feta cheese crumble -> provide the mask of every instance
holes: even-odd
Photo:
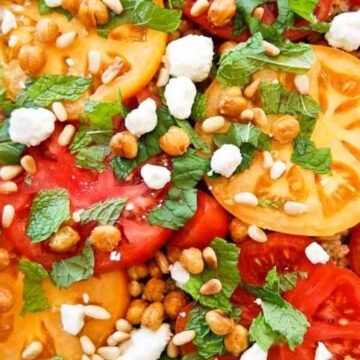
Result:
[[[56,117],[52,112],[44,108],[31,109],[21,108],[14,110],[11,114],[10,119],[9,134],[12,141],[29,146],[36,146],[51,136],[55,128]]]
[[[53,8],[61,6],[62,2],[62,0],[45,0],[46,5],[51,8]]]
[[[255,344],[253,345],[249,348],[241,355],[240,360],[266,360],[267,358],[267,352],[266,352],[260,348],[260,347],[257,343],[253,343]]]
[[[10,31],[17,28],[17,24],[15,15],[10,11],[6,9],[4,9],[2,13],[2,18],[1,31],[3,35],[7,35]]]
[[[159,190],[157,189],[162,189],[167,183],[171,181],[171,172],[166,167],[155,165],[149,164],[145,164],[141,169],[141,175],[145,183],[149,188]]]
[[[110,258],[109,256],[110,261],[115,261],[117,262],[121,260],[121,253],[117,251],[112,251],[110,254]]]
[[[316,264],[320,263],[323,264],[327,263],[330,259],[330,258],[329,254],[318,244],[319,243],[313,242],[305,248],[305,253],[307,257],[312,264]]]
[[[74,336],[78,334],[82,329],[84,325],[84,320],[85,316],[84,307],[83,305],[75,305],[61,304],[61,320],[64,331]]]
[[[158,330],[154,331],[147,328],[142,328],[131,331],[131,339],[120,345],[120,357],[117,358],[117,360],[156,360],[160,358],[162,353],[166,347],[169,340],[171,336],[170,325],[168,324],[162,324]]]
[[[196,93],[196,87],[192,81],[185,77],[178,77],[170,80],[165,89],[164,96],[170,112],[173,116],[179,119],[184,119],[188,118],[191,114],[191,110],[195,99]]]
[[[190,274],[182,265],[179,261],[178,261],[171,265],[169,269],[170,269],[171,278],[174,280],[177,287],[182,288],[188,282],[190,278]]]
[[[325,36],[329,44],[333,47],[339,48],[343,49],[347,51],[352,51],[357,50],[360,46],[360,11],[355,12],[349,12],[340,14],[335,17],[332,22],[330,29]]]
[[[211,69],[214,52],[214,47],[212,38],[200,35],[188,35],[169,43],[166,50],[165,62],[169,69],[171,76],[183,76],[188,78],[195,82],[199,82],[205,80],[209,75]]]
[[[321,342],[318,342],[318,345],[316,351],[314,360],[330,360],[332,359],[332,355],[330,351],[326,348],[325,344]]]
[[[222,175],[227,178],[230,178],[242,161],[242,156],[239,148],[234,145],[230,144],[224,144],[218,149],[214,152],[211,161],[211,168],[214,172]]]
[[[150,132],[155,129],[157,123],[156,102],[152,99],[148,98],[140,104],[138,108],[131,111],[126,117],[125,121],[125,125],[128,131],[132,133],[134,136],[139,137],[146,133]]]

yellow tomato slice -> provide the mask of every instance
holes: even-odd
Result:
[[[32,341],[36,340],[42,342],[44,349],[43,354],[36,359],[42,360],[50,358],[55,355],[61,355],[66,360],[75,360],[81,358],[82,352],[79,342],[79,338],[63,332],[60,315],[60,305],[65,304],[81,304],[83,294],[87,293],[90,299],[90,303],[102,306],[110,312],[112,317],[108,320],[97,320],[87,318],[85,325],[79,336],[84,335],[89,336],[96,346],[100,346],[114,329],[116,320],[124,316],[129,299],[127,288],[127,281],[125,273],[121,271],[105,273],[88,280],[76,283],[67,289],[60,289],[52,285],[49,279],[45,281],[44,286],[49,302],[49,309],[39,313],[28,313],[23,317],[19,316],[23,303],[22,297],[23,283],[23,274],[12,266],[0,274],[0,287],[6,287],[14,293],[14,305],[9,312],[0,312],[0,359],[20,360],[23,349]]]
[[[263,168],[261,153],[257,155],[249,169],[228,179],[208,180],[209,187],[216,199],[232,214],[249,224],[255,224],[263,228],[293,234],[316,236],[326,236],[341,232],[357,224],[360,219],[360,60],[344,52],[327,47],[315,46],[316,62],[308,74],[311,85],[310,94],[321,106],[322,111],[316,125],[312,138],[318,148],[330,147],[332,155],[332,175],[319,175],[291,163],[291,155],[293,146],[289,144],[283,145],[273,141],[272,150],[274,157],[291,165],[281,178],[274,181],[269,176],[269,171]],[[284,213],[283,209],[274,209],[246,206],[234,203],[233,196],[240,192],[252,192],[262,199],[280,200],[281,202],[292,201],[305,202],[309,207],[309,213],[299,216],[290,216]],[[216,80],[209,87],[206,94],[208,98],[207,116],[218,115],[219,100],[223,89]],[[294,89],[294,75],[262,70],[255,76],[268,80],[278,80],[289,89]],[[279,116],[269,116],[270,125],[263,128],[264,132],[270,133],[271,124]],[[211,136],[202,134],[204,138],[212,145]],[[256,99],[254,105],[260,105]]]

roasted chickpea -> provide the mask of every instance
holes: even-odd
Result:
[[[181,253],[181,249],[173,245],[168,245],[166,248],[166,252],[167,258],[171,264],[172,264],[179,260]]]
[[[100,0],[82,0],[78,9],[77,16],[84,25],[89,28],[94,27],[97,25],[102,25],[107,23],[109,19],[109,14],[106,5]]]
[[[165,312],[168,318],[172,320],[175,320],[180,312],[184,307],[186,304],[186,296],[183,291],[177,290],[173,290],[168,293],[165,297],[164,302],[163,300]]]
[[[36,27],[36,35],[39,40],[40,41],[44,43],[50,43],[55,41],[60,34],[59,28],[57,24],[54,20],[48,18],[44,18],[39,20]]]
[[[131,280],[138,280],[144,278],[146,278],[149,274],[149,270],[147,265],[143,263],[144,264],[140,264],[129,267],[127,270],[128,275]]]
[[[186,269],[188,271],[192,274],[200,274],[204,269],[204,263],[201,250],[193,247],[192,248],[184,249],[180,257],[180,261],[181,263]]]
[[[110,145],[111,151],[113,155],[131,159],[136,157],[138,152],[138,145],[136,137],[128,131],[123,131],[116,134],[111,138]]]
[[[76,231],[71,227],[67,225],[63,225],[55,234],[50,237],[49,241],[49,245],[52,250],[56,252],[64,252],[68,251],[74,247],[80,240],[80,236],[78,232]]]
[[[231,238],[234,243],[238,244],[245,240],[247,236],[248,232],[248,224],[244,223],[239,219],[235,218],[231,221],[229,229]]]
[[[187,150],[190,145],[190,140],[188,134],[184,130],[180,128],[175,126],[171,126],[168,130],[159,140],[159,144],[162,150],[168,154],[172,156],[179,156],[184,154]]]
[[[155,302],[151,304],[144,310],[141,320],[141,325],[148,328],[152,330],[157,330],[161,325],[164,319],[164,307],[162,303],[158,302]]]
[[[10,265],[10,261],[11,261],[10,255],[8,250],[3,248],[0,248],[0,271],[4,270],[5,269]]]
[[[231,22],[231,21],[235,15],[236,11],[236,4],[235,0],[214,0],[211,4],[208,11],[208,19],[213,25],[217,27],[221,27],[226,25]]]
[[[90,236],[90,240],[94,246],[96,248],[101,251],[112,251],[118,244],[121,240],[121,233],[119,229],[112,225],[100,225],[95,227],[92,231]]]
[[[45,52],[42,47],[36,46],[25,45],[20,48],[18,60],[21,67],[26,73],[31,74],[36,74],[44,65],[46,61],[46,56]]]
[[[129,323],[133,325],[137,325],[141,323],[141,319],[144,312],[148,305],[148,302],[144,300],[140,299],[136,299],[131,302],[128,308],[126,315],[126,320],[130,322]]]
[[[235,118],[240,116],[243,110],[249,107],[249,103],[247,99],[243,96],[240,87],[231,87],[225,88],[221,96],[219,106],[220,114]]]
[[[12,291],[6,287],[2,286],[0,286],[0,313],[9,311],[12,307],[14,303],[14,299]]]
[[[159,267],[154,260],[151,260],[149,263],[149,273],[152,278],[162,278],[163,274],[160,269]]]
[[[153,302],[159,302],[163,300],[164,299],[164,295],[166,288],[166,282],[160,279],[155,278],[151,278],[146,284],[144,289],[143,296],[144,299]]]
[[[140,296],[143,290],[143,288],[142,284],[135,280],[133,280],[129,283],[128,288],[128,290],[130,294],[133,298],[136,298]]]
[[[287,115],[285,115],[276,120],[272,126],[272,132],[273,138],[282,144],[290,143],[298,134],[300,130],[299,122],[294,117]]]
[[[212,331],[216,334],[220,336],[224,336],[228,334],[233,329],[234,325],[234,320],[227,314],[221,310],[212,310],[208,312],[207,312],[205,316],[206,321]]]
[[[233,329],[229,334],[225,336],[224,343],[226,350],[235,356],[239,356],[248,346],[248,332],[246,328],[240,325],[236,325]]]
[[[81,0],[62,0],[61,6],[65,9],[69,11],[74,14],[78,14],[77,13],[79,9]]]

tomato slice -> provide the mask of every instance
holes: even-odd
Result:
[[[349,246],[350,250],[349,255],[349,259],[350,265],[352,270],[359,275],[360,275],[360,225],[357,225],[351,232],[351,238]]]
[[[201,191],[198,191],[198,208],[196,213],[193,218],[188,221],[185,227],[173,234],[171,241],[173,244],[181,248],[195,247],[199,248],[203,248],[210,244],[211,241],[216,237],[226,237],[228,231],[230,219],[229,215],[227,213],[212,197]]]

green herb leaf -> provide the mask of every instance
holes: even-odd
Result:
[[[313,13],[318,2],[318,0],[289,0],[289,6],[292,11],[296,14],[312,23],[316,21],[316,19]]]
[[[235,38],[239,36],[246,28],[242,15],[238,12],[237,11],[233,19],[233,32],[232,36]]]
[[[181,360],[206,360],[203,357],[196,353],[192,353],[187,355],[186,355],[181,358]]]
[[[39,4],[39,11],[40,15],[47,15],[52,13],[55,12],[59,13],[67,17],[68,20],[71,20],[73,16],[70,12],[60,6],[53,8],[48,7],[45,2],[44,0],[37,0],[37,1]]]
[[[206,95],[200,92],[199,91],[196,95],[192,108],[191,114],[191,118],[195,121],[198,122],[204,119],[205,119],[205,115],[207,99]]]
[[[29,224],[26,230],[26,233],[30,238],[33,243],[37,243],[46,240],[54,233],[59,230],[62,223],[70,219],[70,202],[67,190],[60,188],[56,188],[52,189],[39,191],[32,203],[30,214]]]
[[[263,315],[259,314],[252,322],[249,331],[250,341],[255,342],[266,352],[273,344],[281,339],[281,335],[272,329],[266,322]]]
[[[6,98],[6,90],[2,88],[0,88],[0,109],[4,111],[6,115],[7,114],[10,114],[12,110],[16,109],[16,105]]]
[[[186,2],[183,0],[170,0],[168,1],[169,7],[169,8],[174,9],[174,8],[177,9],[181,8],[186,7]]]
[[[19,164],[21,155],[25,147],[24,145],[12,142],[9,135],[9,120],[4,120],[0,125],[0,164],[6,165],[10,165]]]
[[[50,359],[52,360],[63,360],[65,359],[61,356],[55,356]]]
[[[281,294],[285,292],[289,291],[294,288],[297,284],[299,274],[296,272],[291,272],[280,275],[278,275],[276,268],[277,267],[273,267],[268,273],[265,280],[265,287],[273,291]]]
[[[232,310],[230,298],[240,281],[240,276],[237,269],[237,264],[240,250],[236,245],[229,243],[222,239],[216,237],[210,245],[214,250],[217,256],[218,262],[218,266],[215,270],[208,267],[199,275],[191,275],[190,280],[184,285],[183,290],[190,294],[199,303],[212,309],[220,309],[228,313]],[[200,294],[200,289],[203,284],[209,280],[214,278],[220,280],[222,284],[222,289],[220,293],[210,296],[205,296]]]
[[[40,312],[47,309],[49,306],[45,291],[42,286],[43,281],[48,277],[48,273],[41,264],[40,264],[22,259],[19,262],[19,267],[20,271],[24,274],[24,280],[23,295],[24,305],[21,311],[20,315],[23,316],[27,313],[31,313]]]
[[[94,143],[98,145],[107,145],[110,141],[113,134],[113,130],[92,129],[87,126],[81,126],[75,135],[70,148],[70,152],[73,154],[78,152],[82,149],[86,148]]]
[[[90,87],[92,80],[90,77],[64,76],[60,75],[46,74],[37,79],[17,96],[16,105],[22,107],[46,107],[56,101],[61,101],[65,100],[72,101],[78,100],[83,93]]]
[[[112,198],[101,202],[97,202],[89,208],[85,210],[80,213],[81,225],[93,221],[95,221],[103,225],[107,224],[112,225],[117,221],[120,215],[127,200],[126,198],[120,198],[116,199]]]
[[[331,23],[323,22],[316,22],[316,23],[305,25],[300,27],[296,27],[292,28],[292,30],[299,31],[310,31],[308,30],[314,31],[320,33],[324,33],[328,32],[331,26]]]
[[[104,162],[106,156],[110,154],[110,147],[106,145],[96,145],[85,148],[81,148],[78,152],[76,156],[76,165],[81,168],[96,170],[98,172],[103,172],[106,168],[103,162]]]
[[[83,280],[88,279],[92,277],[94,272],[94,254],[91,245],[89,241],[87,241],[84,248],[82,253],[80,255],[63,260],[58,261],[54,263],[51,271],[50,276],[54,284],[59,287],[67,288],[74,283]]]
[[[258,206],[265,208],[269,208],[276,209],[280,208],[282,205],[283,204],[279,201],[276,201],[268,199],[259,199],[258,204]]]

